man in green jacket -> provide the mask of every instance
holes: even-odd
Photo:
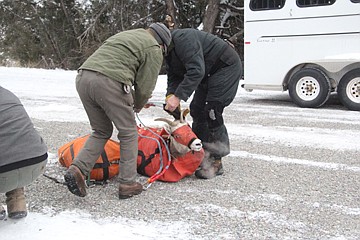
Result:
[[[171,40],[171,34],[163,23],[153,23],[146,29],[137,29],[121,32],[107,39],[82,65],[76,78],[76,86],[77,90],[90,122],[92,133],[68,170],[64,177],[69,190],[74,194],[81,197],[86,196],[86,188],[84,176],[88,176],[96,161],[102,152],[107,141],[113,135],[113,123],[118,131],[118,137],[120,144],[119,190],[118,195],[121,200],[141,193],[143,188],[141,184],[135,181],[137,171],[138,135],[134,112],[138,113],[144,107],[154,90],[163,59]]]

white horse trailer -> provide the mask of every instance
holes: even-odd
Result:
[[[251,91],[255,89],[288,91],[293,102],[299,106],[313,108],[322,106],[328,99],[331,92],[336,91],[341,103],[349,109],[359,111],[360,107],[360,0],[245,0],[244,5],[245,12],[244,55],[244,89]]]

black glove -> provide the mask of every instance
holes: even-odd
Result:
[[[167,112],[169,114],[175,118],[175,120],[179,120],[181,115],[180,108],[181,107],[178,107],[172,112],[166,109],[165,108],[166,104],[163,104],[163,110]]]

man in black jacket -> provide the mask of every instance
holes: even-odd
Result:
[[[242,67],[240,58],[232,46],[225,41],[209,33],[193,29],[177,29],[172,31],[172,42],[169,48],[169,53],[166,57],[166,63],[168,79],[165,110],[175,113],[180,105],[181,100],[186,101],[195,92],[192,100],[190,104],[190,113],[193,119],[192,129],[203,142],[205,150],[208,153],[202,163],[200,169],[195,172],[196,177],[203,179],[208,179],[223,174],[221,158],[230,153],[230,147],[228,134],[222,115],[225,107],[229,105],[236,96],[237,90],[242,73]]]

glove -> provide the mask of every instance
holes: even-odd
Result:
[[[166,104],[163,104],[163,110],[167,112],[169,114],[175,118],[175,120],[179,120],[181,115],[180,105],[179,107],[178,107],[172,112],[166,109],[165,108]]]
[[[166,104],[163,104],[163,107],[164,111],[165,111],[171,115],[176,119],[174,120],[180,120],[181,114],[181,110],[180,103],[177,108],[173,111],[172,112],[166,109]],[[190,111],[189,109],[185,109],[183,112],[183,120],[184,120],[186,116]],[[174,95],[172,94],[170,94],[166,96],[165,102],[167,103],[167,100],[172,96]]]
[[[177,108],[172,112],[166,109],[165,108],[166,104],[163,104],[163,110],[165,111],[169,114],[175,118],[175,120],[180,120],[181,113],[181,109],[180,106]],[[186,115],[190,113],[190,111],[188,108],[183,111],[183,119],[185,119]]]

